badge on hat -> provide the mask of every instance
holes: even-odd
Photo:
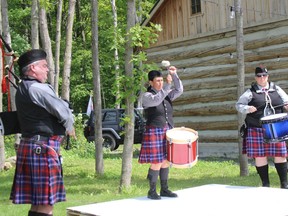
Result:
[[[258,76],[263,75],[267,75],[268,74],[268,70],[267,69],[263,67],[264,68],[260,67],[256,67],[255,71],[255,75],[260,75]]]

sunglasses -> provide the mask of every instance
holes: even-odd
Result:
[[[256,77],[265,77],[269,75],[267,74],[261,75],[257,74]]]

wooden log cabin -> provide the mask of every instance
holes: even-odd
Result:
[[[238,120],[235,104],[237,100],[237,77],[236,22],[235,18],[231,18],[231,9],[234,5],[234,0],[159,0],[150,13],[150,17],[144,21],[142,25],[147,25],[151,22],[161,24],[163,31],[159,33],[158,41],[147,50],[148,61],[160,64],[162,60],[167,60],[178,68],[178,73],[184,84],[184,94],[174,102],[174,119],[176,127],[184,126],[199,131],[199,157],[218,157],[235,158],[239,157],[238,140]],[[244,48],[245,68],[245,87],[248,88],[254,80],[254,71],[257,66],[264,65],[268,69],[270,76],[269,80],[279,85],[288,93],[288,75],[287,71],[288,61],[288,0],[242,0],[241,7],[243,15]]]

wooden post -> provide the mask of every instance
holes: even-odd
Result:
[[[234,6],[236,18],[236,34],[237,56],[237,76],[238,78],[237,97],[238,99],[243,92],[244,92],[245,84],[245,68],[244,61],[243,30],[243,12],[241,6],[241,0],[234,0]],[[248,167],[248,162],[247,155],[242,154],[242,139],[239,133],[240,128],[244,121],[244,116],[240,113],[238,111],[238,140],[239,154],[240,172],[240,176],[246,176],[249,174]]]

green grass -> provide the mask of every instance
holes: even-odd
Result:
[[[66,215],[66,208],[76,206],[134,197],[146,196],[148,189],[148,182],[146,178],[149,165],[138,164],[137,159],[139,151],[140,145],[135,145],[133,160],[133,167],[131,185],[130,189],[126,189],[121,193],[118,192],[121,172],[121,158],[122,146],[115,152],[104,152],[104,166],[105,174],[102,176],[95,176],[95,161],[92,156],[88,154],[83,158],[83,149],[73,150],[66,151],[62,150],[64,161],[63,167],[64,171],[64,179],[67,196],[67,202],[57,203],[54,207],[54,215],[58,216],[62,216]],[[169,187],[173,190],[178,190],[186,188],[209,184],[219,184],[245,186],[260,186],[260,179],[257,174],[255,168],[249,164],[249,176],[243,177],[239,177],[239,166],[236,161],[219,159],[203,159],[199,158],[197,164],[191,168],[186,168],[182,169],[176,168],[171,168],[169,178]],[[7,171],[0,172],[0,216],[26,216],[30,205],[15,205],[10,202],[9,198],[15,167]],[[278,188],[279,184],[278,177],[274,168],[270,168],[270,176],[271,186]],[[82,152],[79,157],[79,152]]]

